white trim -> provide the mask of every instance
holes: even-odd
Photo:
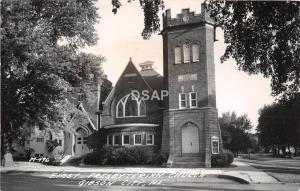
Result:
[[[191,45],[187,42],[183,44],[183,63],[186,64],[190,63],[191,61]],[[185,49],[188,49],[186,50],[188,53],[188,58],[187,55],[185,55]],[[188,59],[189,60],[185,60],[186,56]]]
[[[187,98],[187,94],[185,93],[179,93],[179,109],[183,109],[187,108]],[[185,107],[182,107],[181,102],[181,101],[185,101],[185,105],[186,105]],[[185,95],[185,100],[183,100],[181,99],[182,95]]]
[[[119,146],[120,144],[120,135],[113,135],[113,146],[116,146],[114,145]],[[119,144],[115,144],[115,137],[118,136],[119,138]]]
[[[116,106],[116,118],[120,118],[135,117],[145,117],[146,115],[147,107],[146,109],[146,104],[143,99],[139,99],[138,97],[131,93],[130,93],[126,95],[119,100]],[[130,98],[134,100],[135,102],[136,100],[137,108],[137,115],[135,116],[126,116],[126,103],[127,105],[128,98]],[[141,103],[143,103],[145,107],[145,115],[141,115]],[[118,110],[120,102],[122,105],[122,111],[123,109],[122,114],[124,115],[119,116],[119,112]]]
[[[97,130],[95,127],[88,114],[84,108],[81,102],[79,106],[81,108],[86,115],[88,119],[88,121],[89,121],[91,125],[94,130]],[[89,131],[88,130],[88,132],[89,132]]]
[[[192,43],[192,62],[199,62],[200,58],[200,48],[199,44],[194,43],[193,45]],[[198,49],[198,59],[195,59],[194,61],[195,56],[194,58],[194,54],[196,50],[194,50],[194,46],[195,48],[197,45]]]
[[[122,134],[122,145],[130,145],[130,135],[128,134]],[[124,136],[128,136],[129,138],[129,143],[127,144],[124,143]]]
[[[146,134],[146,145],[154,145],[154,134]],[[148,143],[148,135],[152,135],[152,143]]]
[[[157,127],[160,125],[156,124],[140,123],[125,123],[127,124],[123,124],[109,125],[104,127],[104,128],[109,129],[109,128],[122,127]]]
[[[182,62],[182,48],[180,46],[176,46],[174,49],[174,61],[176,65],[179,64],[183,63]],[[176,53],[178,52],[176,52],[179,48],[179,58],[178,59],[180,60],[175,59],[177,58],[177,54]]]
[[[215,136],[212,136],[211,139],[211,150],[212,154],[219,154],[220,150],[220,144],[219,146],[220,142],[219,144],[219,138]],[[213,145],[214,142],[217,142],[217,152],[214,152]]]
[[[113,135],[107,135],[107,146],[111,145],[112,147],[113,144]],[[112,143],[110,145],[109,142],[109,137],[111,137],[112,139]]]
[[[142,134],[134,134],[134,145],[142,145]],[[140,135],[141,137],[141,143],[140,144],[136,144],[135,141],[135,137],[136,135]]]
[[[198,104],[197,101],[198,103],[197,98],[197,92],[193,92],[189,92],[189,104],[190,108],[197,108],[198,106]],[[192,99],[192,96],[190,96],[194,93],[196,94],[196,99]],[[192,101],[196,101],[196,105],[194,106],[192,106]]]
[[[152,92],[153,90],[152,88],[140,73],[136,66],[134,65],[132,61],[130,61],[125,67],[122,73],[117,81],[115,85],[107,97],[104,102],[104,106],[105,104],[106,106],[113,97],[115,93],[116,89],[117,86],[120,80],[124,73],[127,68],[128,64],[131,62],[137,72],[138,76],[140,76],[144,82]]]

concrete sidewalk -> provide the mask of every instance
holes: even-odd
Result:
[[[272,159],[263,161],[261,160],[246,159],[242,158],[239,158],[235,160],[237,161],[244,162],[250,164],[252,164],[258,166],[267,167],[278,168],[295,169],[300,170],[300,160],[295,160],[289,159],[291,160],[283,159]]]
[[[106,167],[96,166],[84,166],[80,167],[70,166],[49,166],[38,163],[22,162],[15,162],[15,165],[12,167],[1,168],[0,172],[20,171],[21,172],[37,172],[41,173],[45,172],[49,173],[53,172],[66,173],[105,173],[140,174],[142,173],[146,174],[157,173],[162,174],[167,176],[174,175],[184,177],[184,176],[195,177],[207,177],[211,176],[220,177],[231,177],[241,179],[249,183],[278,183],[278,181],[264,172],[248,165],[245,163],[237,161],[234,161],[232,166],[236,166],[237,167],[225,168],[169,168],[147,167],[112,167],[104,166]]]

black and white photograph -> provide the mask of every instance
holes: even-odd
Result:
[[[160,0],[1,0],[1,148],[0,191],[81,191],[104,190],[112,191],[169,190],[189,191],[193,190],[228,191],[300,191],[300,1],[272,1]]]

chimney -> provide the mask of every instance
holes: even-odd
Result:
[[[139,64],[139,65],[141,69],[141,71],[150,70],[151,70],[154,68],[152,67],[154,63],[153,61],[146,61],[144,62]]]

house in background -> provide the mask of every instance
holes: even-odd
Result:
[[[48,128],[44,129],[40,129],[38,126],[34,125],[34,126],[24,128],[24,129],[28,129],[28,135],[25,139],[25,141],[22,145],[16,142],[13,143],[13,153],[12,153],[14,158],[22,158],[26,157],[26,155],[29,149],[30,149],[34,152],[31,152],[31,156],[34,157],[43,157],[50,156],[51,154],[48,150],[47,141],[55,141],[60,147],[61,145],[63,149],[64,144],[64,140],[63,131],[61,130],[55,131],[52,129]],[[26,123],[25,126],[29,126]]]
[[[112,84],[106,77],[102,79],[101,84],[85,84],[89,87],[91,95],[85,95],[80,87],[74,89],[69,99],[72,103],[76,105],[78,109],[82,111],[83,116],[75,115],[67,126],[64,130],[64,151],[65,155],[69,155],[78,157],[88,153],[92,151],[92,144],[87,144],[93,141],[91,135],[98,131],[99,121],[99,111],[102,107],[100,103],[102,103],[107,96],[111,89]]]
[[[24,144],[21,145],[15,142],[13,145],[14,150],[13,155],[16,158],[21,158],[26,156],[26,150],[33,149],[32,156],[38,157],[49,156],[52,154],[48,152],[47,141],[56,141],[59,146],[62,146],[65,155],[69,155],[78,157],[92,151],[91,146],[87,145],[91,135],[98,130],[99,120],[99,115],[100,103],[104,101],[111,89],[112,83],[104,77],[101,84],[86,84],[86,86],[89,86],[91,95],[87,96],[83,92],[80,87],[74,88],[73,89],[68,98],[69,101],[75,105],[78,109],[82,111],[83,116],[74,115],[69,123],[65,129],[61,130],[55,131],[49,128],[41,130],[38,126],[33,126],[29,128],[24,128],[30,130]],[[87,99],[88,96],[90,100]]]

